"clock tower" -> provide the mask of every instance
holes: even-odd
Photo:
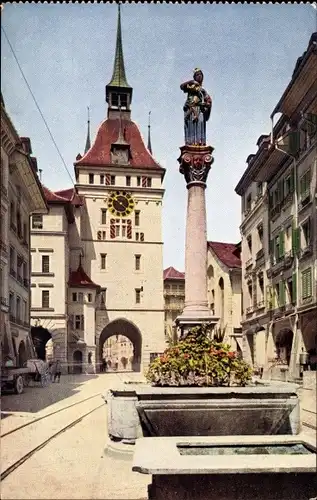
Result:
[[[82,156],[78,155],[75,162],[76,186],[78,194],[84,202],[74,226],[72,246],[74,256],[79,247],[82,254],[82,265],[90,279],[99,286],[95,302],[91,306],[94,312],[85,326],[94,332],[95,343],[86,347],[91,353],[94,348],[94,361],[97,367],[106,362],[104,346],[110,337],[121,335],[129,339],[133,344],[132,369],[144,371],[152,356],[165,350],[164,323],[163,275],[162,208],[164,190],[162,185],[165,171],[153,157],[151,148],[146,147],[138,127],[131,117],[132,87],[127,83],[123,52],[120,5],[119,4],[115,54],[112,78],[106,86],[107,118],[100,124],[95,139]],[[79,258],[71,257],[70,261],[75,271]]]

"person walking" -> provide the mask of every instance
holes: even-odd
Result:
[[[58,382],[60,382],[61,372],[61,364],[59,360],[57,360],[55,364],[55,370],[54,379],[54,383],[57,379]]]

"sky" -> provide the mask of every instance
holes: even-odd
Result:
[[[214,162],[208,178],[206,191],[208,240],[236,243],[240,240],[241,200],[234,190],[246,167],[246,157],[257,150],[256,143],[259,136],[271,130],[270,115],[290,80],[297,59],[306,49],[312,32],[316,31],[316,12],[311,5],[209,4],[139,4],[122,4],[122,30],[125,65],[128,82],[133,87],[132,118],[138,125],[145,140],[147,136],[148,112],[151,111],[151,134],[153,155],[165,169],[163,214],[164,267],[172,266],[183,271],[187,196],[186,184],[178,169],[179,148],[183,145],[183,105],[185,97],[179,84],[191,78],[194,67],[200,67],[204,73],[204,86],[213,98],[212,114],[207,126],[207,142],[214,147]],[[111,80],[115,48],[117,17],[117,6],[113,4],[5,4],[2,13],[2,24],[29,84],[73,179],[73,164],[78,153],[83,154],[87,130],[87,106],[90,106],[91,136],[93,141],[100,124],[106,117],[105,86]],[[42,182],[53,191],[72,186],[71,181],[20,72],[6,39],[2,36],[1,52],[2,90],[6,108],[19,134],[31,138],[33,153],[42,172]]]

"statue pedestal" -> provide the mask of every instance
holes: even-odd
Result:
[[[207,296],[207,239],[206,216],[205,193],[207,176],[213,161],[212,153],[214,149],[210,146],[201,146],[187,145],[180,148],[182,153],[178,160],[180,164],[180,171],[184,176],[187,184],[188,194],[186,229],[185,260],[185,305],[182,314],[176,319],[176,323],[183,331],[189,328],[206,322],[217,324],[218,318],[213,317],[208,305]]]

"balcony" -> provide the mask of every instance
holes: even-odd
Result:
[[[247,271],[251,266],[252,268],[253,263],[253,259],[252,257],[246,261],[245,268]]]
[[[287,252],[283,256],[277,259],[274,256],[271,260],[271,265],[270,269],[267,270],[267,277],[269,278],[274,277],[281,273],[283,271],[290,268],[293,264],[294,259],[292,250],[291,250]]]
[[[311,195],[310,190],[305,191],[307,192],[301,194],[300,199],[298,205],[298,210],[300,211],[310,204],[312,196],[311,198]]]
[[[23,285],[23,280],[22,275],[21,277],[18,273],[17,277],[17,281],[22,285]]]
[[[278,306],[275,310],[274,308],[273,314],[273,318],[276,319],[280,318],[284,315],[285,309],[285,305],[280,305],[282,306]]]
[[[28,243],[26,239],[23,239],[22,243],[22,247],[23,245],[26,249],[27,248],[29,247]]]
[[[282,207],[284,211],[288,206],[292,204],[293,200],[293,196],[294,194],[293,192],[289,192],[285,197],[282,202]]]
[[[25,288],[29,288],[29,280],[25,278],[23,280],[23,285]]]
[[[258,267],[264,264],[265,262],[265,257],[264,250],[262,247],[256,254],[256,259],[255,266]]]
[[[285,315],[287,315],[293,313],[295,309],[295,304],[292,302],[285,304]]]

